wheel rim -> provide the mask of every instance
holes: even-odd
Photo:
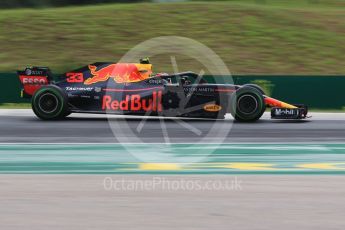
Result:
[[[258,107],[258,102],[256,98],[254,96],[250,95],[243,95],[238,99],[238,103],[237,109],[238,109],[240,113],[247,114],[252,114],[256,112]]]
[[[56,111],[58,107],[58,99],[55,95],[50,93],[47,93],[43,95],[39,98],[39,102],[38,104],[41,111],[48,114],[52,113]]]

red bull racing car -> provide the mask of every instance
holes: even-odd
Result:
[[[147,59],[142,59],[140,63],[96,63],[71,71],[60,76],[60,80],[55,81],[48,67],[33,67],[27,68],[23,71],[17,71],[22,87],[22,97],[31,97],[33,112],[40,118],[44,120],[62,119],[72,113],[105,113],[135,115],[145,115],[175,117],[185,117],[223,119],[228,112],[238,121],[249,122],[258,120],[263,114],[267,107],[271,107],[271,117],[277,119],[301,119],[306,118],[308,111],[306,106],[289,104],[267,96],[259,86],[251,84],[244,85],[224,84],[212,84],[193,72],[186,72],[174,74],[153,74],[151,65]]]

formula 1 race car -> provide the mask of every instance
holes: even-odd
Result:
[[[258,120],[263,114],[267,107],[271,107],[271,117],[277,119],[301,119],[306,118],[308,111],[306,106],[289,104],[266,96],[263,90],[258,85],[248,84],[243,86],[231,84],[212,84],[193,72],[186,72],[175,74],[152,74],[152,66],[147,59],[142,59],[139,64],[127,63],[95,63],[61,75],[59,80],[55,82],[49,68],[43,67],[30,67],[18,72],[19,78],[22,85],[22,97],[31,97],[33,111],[40,118],[44,120],[62,119],[72,113],[105,113],[135,115],[178,117],[185,117],[223,119],[226,113],[230,113],[237,121],[250,122]]]

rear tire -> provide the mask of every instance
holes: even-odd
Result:
[[[67,100],[67,96],[59,87],[52,85],[44,86],[35,92],[32,98],[32,108],[37,117],[43,120],[56,120],[61,119],[69,115]]]
[[[252,122],[256,121],[261,118],[261,117],[265,111],[266,107],[263,95],[260,91],[252,87],[248,86],[243,86],[235,92],[231,99],[230,111],[232,115],[237,121],[244,122]]]

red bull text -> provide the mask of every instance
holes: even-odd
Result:
[[[102,110],[123,111],[135,111],[156,112],[162,112],[162,91],[157,91],[159,92],[154,91],[152,94],[152,98],[147,98],[143,99],[140,94],[127,95],[124,100],[117,100],[112,98],[112,96],[108,95],[103,96],[102,105]]]

